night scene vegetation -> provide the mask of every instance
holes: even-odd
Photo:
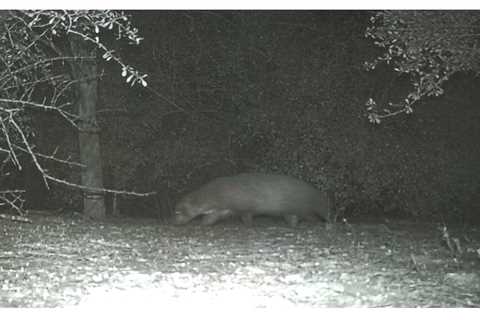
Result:
[[[178,310],[184,308],[266,309],[336,307],[480,307],[480,26],[480,11],[232,11],[0,10],[0,307],[124,306]]]

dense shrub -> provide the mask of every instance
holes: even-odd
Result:
[[[267,13],[218,13],[184,12],[180,14],[144,12],[133,14],[146,40],[143,49],[122,52],[130,61],[149,74],[149,89],[138,88],[127,92],[122,89],[123,84],[107,68],[100,87],[100,104],[114,114],[101,120],[104,163],[110,173],[106,182],[116,187],[135,186],[136,190],[157,189],[160,193],[158,203],[173,202],[183,193],[215,177],[245,171],[279,172],[289,174],[311,182],[321,189],[336,189],[340,215],[420,216],[466,214],[478,211],[479,169],[480,152],[478,146],[480,110],[473,105],[479,97],[471,78],[464,76],[454,80],[444,96],[430,101],[410,117],[400,117],[379,127],[370,125],[363,104],[374,93],[388,100],[407,88],[408,82],[390,82],[391,73],[381,69],[370,75],[363,70],[363,62],[374,58],[378,52],[363,35],[369,19],[368,13]],[[126,198],[122,203],[124,212],[133,214],[145,211],[168,216],[161,204]]]

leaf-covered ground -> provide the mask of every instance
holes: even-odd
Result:
[[[32,216],[32,223],[15,222],[5,219],[0,220],[0,307],[119,306],[179,306],[184,308],[212,306],[226,308],[240,305],[244,308],[313,307],[331,306],[336,307],[366,306],[379,307],[429,307],[434,306],[455,307],[480,306],[480,228],[472,226],[465,228],[433,224],[406,222],[338,224],[329,228],[321,223],[311,225],[304,223],[295,228],[288,227],[278,220],[258,219],[252,228],[233,221],[207,227],[198,225],[178,226],[164,225],[155,220],[124,220],[95,222],[72,218]]]

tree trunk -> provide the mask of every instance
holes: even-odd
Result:
[[[77,80],[77,98],[79,117],[79,150],[81,163],[85,166],[82,170],[81,177],[81,184],[87,187],[98,189],[103,188],[102,161],[100,149],[99,129],[96,119],[97,85],[97,76],[96,49],[84,40],[71,37],[70,42],[74,56],[82,58],[72,62],[72,68],[75,80]],[[103,192],[84,191],[83,200],[83,209],[85,216],[91,217],[96,219],[105,217],[106,213],[105,204],[105,197]]]

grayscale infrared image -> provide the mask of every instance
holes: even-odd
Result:
[[[420,10],[4,10],[0,10],[0,308],[83,308],[116,306],[191,311],[210,308],[236,315],[245,310],[317,310],[321,308],[480,308],[480,37],[480,11]]]

